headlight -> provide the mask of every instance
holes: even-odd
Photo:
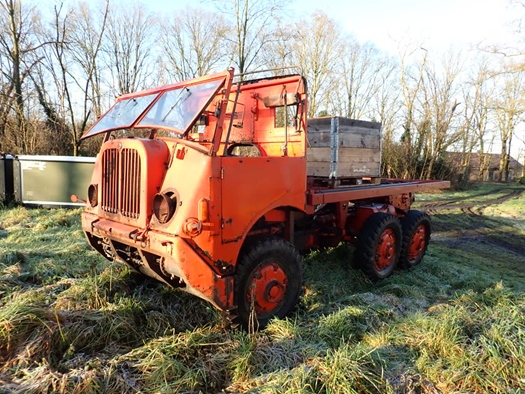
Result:
[[[90,184],[88,188],[88,200],[92,208],[98,205],[98,185],[96,184]]]
[[[159,223],[164,224],[171,220],[175,212],[177,205],[177,199],[173,192],[166,193],[160,193],[155,195],[153,203],[153,212]]]

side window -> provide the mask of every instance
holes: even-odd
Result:
[[[286,126],[295,128],[297,125],[297,112],[298,110],[297,105],[291,105],[289,106],[275,107],[275,128],[284,128],[286,124]]]

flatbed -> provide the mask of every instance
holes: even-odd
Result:
[[[310,188],[307,193],[307,200],[309,205],[315,206],[321,204],[333,203],[343,201],[355,201],[378,197],[383,197],[408,193],[413,193],[431,190],[450,188],[450,181],[414,180],[410,181],[404,180],[400,180],[384,179],[381,184],[376,184],[336,187],[338,188]]]

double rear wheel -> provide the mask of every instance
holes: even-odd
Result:
[[[423,212],[415,210],[409,212],[400,220],[392,214],[380,212],[371,215],[365,222],[359,235],[355,253],[355,258],[360,267],[372,282],[377,282],[391,275],[394,269],[398,266],[403,269],[408,269],[420,263],[426,252],[430,238],[431,229],[429,216]]]

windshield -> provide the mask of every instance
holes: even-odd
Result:
[[[138,127],[157,127],[166,129],[175,129],[184,132],[196,117],[202,111],[203,107],[218,88],[221,81],[216,80],[198,85],[184,87],[164,92],[161,96],[149,110],[138,124]]]
[[[129,128],[134,122],[151,103],[155,99],[156,95],[149,95],[147,96],[132,98],[127,100],[119,101],[92,127],[86,135],[87,136],[95,135],[108,129],[125,128]]]
[[[90,137],[103,132],[114,130],[136,128],[158,128],[173,131],[180,135],[184,134],[195,121],[210,102],[225,80],[223,77],[218,79],[208,80],[198,83],[190,81],[187,85],[170,85],[164,89],[162,88],[152,90],[150,94],[145,94],[134,96],[127,95],[117,99],[116,104],[93,125],[91,129],[86,132],[82,138]]]

